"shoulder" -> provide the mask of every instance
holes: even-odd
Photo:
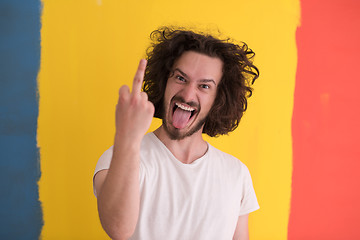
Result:
[[[209,144],[209,157],[217,161],[225,161],[223,162],[230,165],[234,165],[240,167],[246,167],[239,159],[231,155],[216,148]]]
[[[245,176],[249,175],[249,171],[246,165],[237,158],[212,146],[209,143],[209,157],[213,163],[219,166],[221,166],[227,169],[227,171],[232,172],[237,175],[240,175]]]
[[[100,156],[100,160],[111,160],[113,154],[113,150],[114,146],[113,145],[111,146]]]
[[[159,141],[154,134],[155,133],[150,132],[145,135],[142,141],[141,146],[140,153],[140,157],[141,161],[142,161],[152,155],[156,152],[161,148],[161,143],[160,145]]]
[[[112,146],[104,152],[100,157],[97,163],[95,170],[95,175],[98,171],[102,170],[107,169],[109,168],[113,153],[113,146]]]
[[[108,169],[110,165],[112,158],[113,154],[113,150],[114,146],[111,146],[101,155],[97,163],[96,170],[96,172],[103,169]],[[152,133],[149,133],[145,135],[142,141],[141,146],[140,154],[144,155],[148,154],[148,150],[149,152],[153,148],[155,144],[153,139]]]
[[[150,148],[157,145],[156,139],[156,135],[155,137],[154,133],[150,132],[146,134],[143,138],[141,145],[141,151],[145,151],[149,149],[152,149]]]

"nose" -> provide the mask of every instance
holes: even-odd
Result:
[[[187,103],[193,102],[197,103],[196,90],[197,90],[195,86],[192,84],[185,84],[183,88],[180,95]]]

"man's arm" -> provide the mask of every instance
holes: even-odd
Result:
[[[248,222],[248,214],[237,217],[239,218],[238,219],[238,220],[235,232],[233,238],[233,240],[249,240]]]
[[[154,106],[148,101],[146,93],[141,92],[141,88],[147,61],[143,60],[140,63],[134,79],[132,93],[127,86],[122,86],[119,91],[119,98],[116,110],[116,129],[113,152],[113,155],[109,169],[98,172],[94,178],[98,202],[98,210],[101,223],[104,229],[111,238],[116,240],[121,239],[127,239],[133,234],[138,220],[140,199],[139,182],[140,147],[142,139],[150,126],[154,112]]]

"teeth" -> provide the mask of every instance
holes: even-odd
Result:
[[[180,103],[175,103],[177,107],[178,107],[183,110],[188,111],[194,111],[195,109],[191,107],[186,106]]]

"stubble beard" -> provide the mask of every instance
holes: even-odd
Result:
[[[181,134],[180,129],[176,129],[175,127],[171,126],[169,126],[173,129],[169,129],[168,124],[164,116],[162,120],[162,121],[164,129],[167,134],[170,138],[172,140],[181,140],[192,135],[197,132],[200,131],[205,123],[206,119],[206,117],[202,119],[200,119],[198,123],[195,123],[197,124],[186,132]]]

